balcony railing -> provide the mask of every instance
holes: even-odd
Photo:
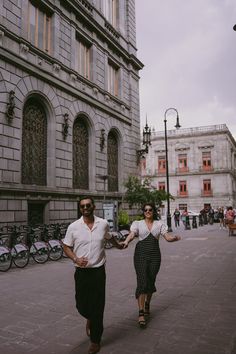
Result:
[[[212,197],[213,195],[213,190],[211,189],[209,190],[201,190],[201,196],[204,197]]]
[[[199,169],[199,171],[204,172],[210,172],[214,171],[214,168],[211,166],[200,166]]]
[[[184,198],[188,197],[188,191],[177,191],[177,197],[181,197],[182,198],[183,197]]]
[[[182,173],[189,172],[189,167],[179,167],[177,168],[176,169],[177,174],[178,173]]]
[[[155,173],[158,175],[165,175],[166,173],[166,169],[155,169]]]

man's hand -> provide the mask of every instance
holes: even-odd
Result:
[[[128,247],[129,242],[125,241],[123,241],[119,243],[121,244],[123,249]]]
[[[121,242],[117,240],[116,235],[115,233],[111,233],[112,237],[108,240],[111,242],[113,246],[119,249],[123,249],[123,242]]]
[[[83,257],[77,258],[77,256],[74,262],[76,264],[80,267],[82,267],[80,268],[86,267],[87,263],[88,265],[88,261],[87,257]]]

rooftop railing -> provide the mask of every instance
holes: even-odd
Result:
[[[195,135],[205,133],[222,131],[229,132],[229,130],[226,125],[227,124],[221,124],[219,125],[203,126],[199,127],[187,128],[183,128],[172,130],[168,130],[168,137],[174,136],[187,135]],[[153,138],[158,137],[163,137],[164,139],[164,131],[154,131],[156,130],[152,131],[152,136]]]

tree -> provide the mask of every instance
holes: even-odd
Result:
[[[166,192],[162,190],[158,190],[154,187],[151,184],[151,182],[149,178],[145,178],[143,182],[143,184],[138,177],[130,175],[127,181],[124,185],[126,189],[125,196],[125,201],[128,202],[130,209],[134,205],[135,205],[140,208],[145,202],[150,202],[155,203],[158,209],[162,204],[163,201],[167,199],[167,194]],[[170,198],[172,198],[173,199],[174,198],[170,196]]]

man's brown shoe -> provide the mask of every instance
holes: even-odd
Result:
[[[88,353],[89,354],[95,354],[99,352],[100,350],[100,344],[96,343],[91,343]]]

